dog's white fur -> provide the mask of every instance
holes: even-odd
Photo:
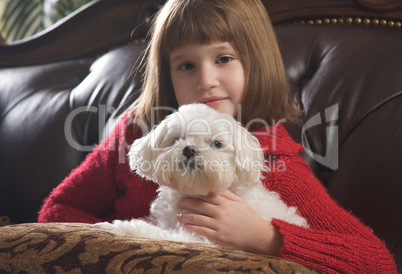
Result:
[[[183,225],[177,219],[177,214],[185,211],[178,209],[178,203],[184,196],[202,196],[214,192],[219,192],[228,189],[246,201],[261,218],[269,221],[274,217],[300,226],[307,227],[307,221],[298,214],[296,207],[288,207],[281,199],[278,193],[266,189],[262,183],[262,172],[268,169],[264,162],[264,156],[258,140],[228,114],[222,114],[203,104],[182,105],[178,111],[166,117],[160,124],[144,137],[136,140],[131,147],[128,153],[130,168],[142,176],[159,184],[158,195],[151,205],[150,214],[146,221],[134,219],[130,221],[124,221],[116,220],[111,223],[96,223],[93,227],[120,232],[140,237],[181,241],[193,241],[210,242],[204,237],[198,236],[183,229]]]

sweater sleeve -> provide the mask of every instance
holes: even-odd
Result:
[[[93,223],[101,221],[112,209],[119,191],[119,187],[115,174],[116,167],[119,163],[119,151],[124,148],[126,133],[126,116],[118,124],[112,133],[95,148],[78,167],[74,169],[71,173],[61,184],[56,187],[45,201],[39,213],[38,222],[76,222]]]
[[[370,229],[362,224],[359,220],[343,209],[330,197],[325,189],[312,173],[306,163],[298,156],[283,156],[278,158],[285,162],[286,171],[277,171],[269,174],[267,184],[271,190],[278,192],[287,204],[298,208],[301,214],[308,222],[310,228],[304,228],[275,219],[273,221],[283,238],[283,245],[278,256],[308,265],[325,273],[396,273],[396,268],[393,258],[382,241],[377,238]]]

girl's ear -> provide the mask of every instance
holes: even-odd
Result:
[[[242,182],[253,184],[261,181],[263,171],[267,170],[267,166],[265,164],[264,154],[260,146],[260,144],[257,138],[251,134],[243,127],[239,125],[240,129],[237,131],[239,134],[238,138],[235,138],[236,156],[237,173],[239,178]]]

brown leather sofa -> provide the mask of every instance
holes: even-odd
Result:
[[[42,33],[12,44],[0,44],[0,223],[0,272],[18,270],[33,272],[73,271],[79,269],[85,272],[104,270],[108,272],[151,271],[175,270],[209,272],[219,269],[227,271],[272,271],[283,272],[297,270],[306,273],[311,270],[301,265],[273,257],[262,256],[214,245],[171,243],[160,241],[149,241],[93,229],[83,224],[36,224],[37,213],[44,199],[54,187],[78,165],[93,146],[106,136],[125,109],[135,102],[141,86],[141,79],[130,74],[144,46],[150,16],[159,8],[160,1],[130,0],[95,0]],[[285,124],[294,139],[303,144],[306,151],[304,157],[334,199],[357,216],[383,240],[394,255],[400,271],[402,266],[402,133],[402,4],[398,1],[347,0],[331,1],[267,0],[265,4],[274,22],[290,83],[305,112],[302,125]]]

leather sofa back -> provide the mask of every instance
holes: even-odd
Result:
[[[400,51],[402,44],[401,31],[389,28],[360,25],[300,25],[284,24],[276,26],[288,76],[296,96],[300,98],[301,104],[305,112],[303,126],[296,129],[290,127],[293,138],[302,143],[306,151],[305,158],[325,186],[332,197],[345,208],[351,211],[375,231],[376,235],[388,242],[388,247],[400,256],[402,249],[400,242],[402,235],[402,147],[399,143],[402,139],[402,57]]]
[[[8,215],[13,222],[36,222],[38,212],[44,198],[49,195],[50,191],[80,163],[88,152],[102,139],[110,128],[108,121],[112,122],[114,117],[124,110],[125,102],[132,101],[132,97],[137,95],[139,88],[138,81],[127,80],[135,61],[144,45],[136,44],[119,47],[98,58],[92,57],[31,66],[0,69],[0,167],[0,215]]]

